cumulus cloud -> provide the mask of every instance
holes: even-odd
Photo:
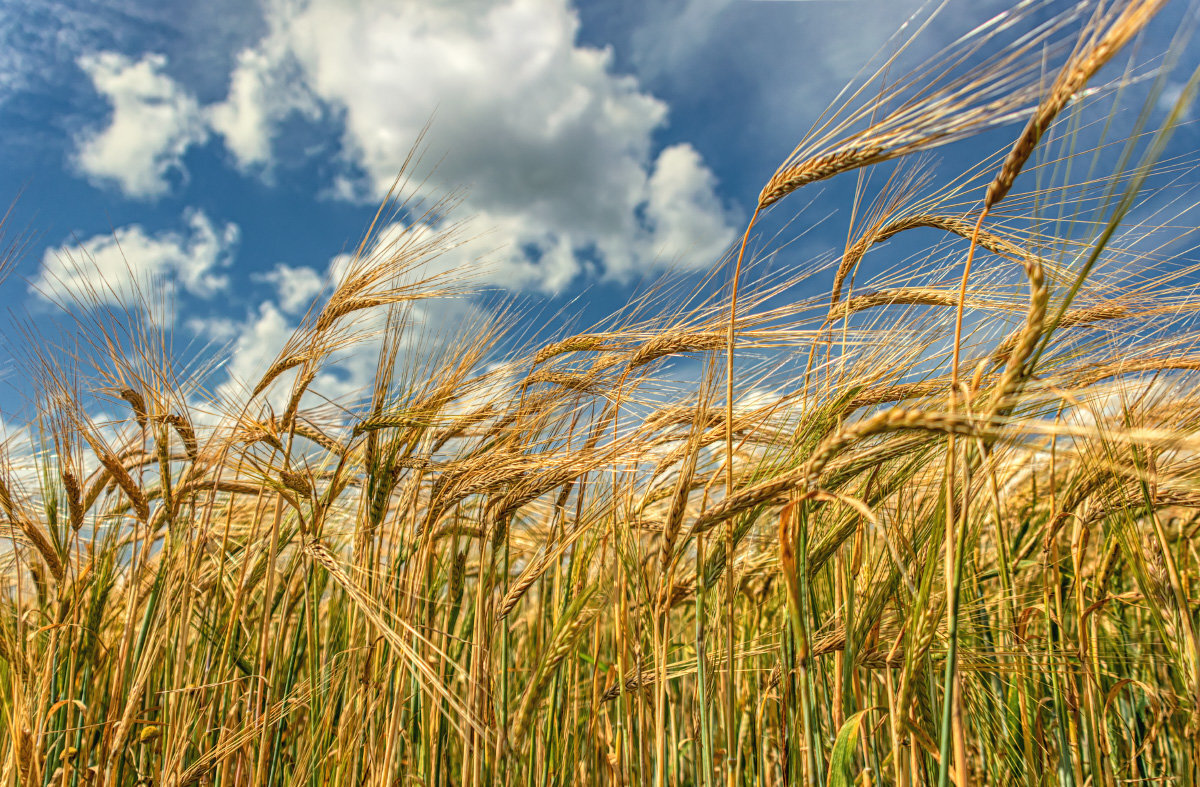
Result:
[[[199,297],[209,297],[227,286],[227,277],[221,272],[229,263],[239,237],[237,224],[215,225],[203,211],[191,209],[184,213],[185,230],[181,231],[168,230],[150,234],[139,223],[118,228],[111,234],[98,235],[74,244],[67,244],[46,250],[31,289],[43,297],[59,300],[81,299],[101,303],[131,302],[155,284],[166,284]]]
[[[206,108],[207,120],[212,130],[219,135],[241,170],[269,168],[276,123],[296,111],[314,121],[320,114],[319,107],[296,72],[293,58],[281,46],[284,42],[277,36],[263,41],[259,48],[249,48],[240,52],[230,79],[228,94],[224,100]]]
[[[712,173],[704,164],[698,152],[689,145],[681,144],[666,148],[660,153],[649,181],[646,211],[649,232],[645,246],[659,258],[667,259],[676,254],[684,261],[716,261],[730,241],[730,230],[725,220],[725,211],[716,194],[716,183]]]
[[[713,264],[713,249],[733,240],[731,224],[715,193],[714,178],[694,151],[669,149],[653,157],[652,133],[666,122],[667,105],[641,90],[635,78],[612,72],[612,52],[577,45],[578,18],[563,0],[538,0],[393,3],[372,0],[351,4],[328,0],[313,0],[297,12],[275,19],[274,40],[284,37],[312,92],[344,117],[343,151],[364,176],[362,196],[375,200],[385,193],[430,117],[438,165],[428,176],[431,189],[470,188],[465,208],[499,248],[498,269],[511,272],[510,287],[534,283],[546,290],[560,289],[580,269],[588,252],[598,252],[607,275],[624,277],[658,263],[697,267]],[[679,193],[679,177],[690,178],[685,203],[666,205]],[[699,242],[682,231],[688,225],[706,230]]]
[[[213,129],[222,135],[226,146],[242,167],[263,163],[269,158],[271,133],[269,128],[270,64],[264,53],[245,49],[239,56],[226,100],[211,107],[208,114]]]
[[[325,287],[325,279],[316,270],[306,266],[293,267],[279,262],[272,270],[255,276],[257,280],[272,284],[276,289],[280,308],[287,313],[294,313],[307,309],[315,296]]]
[[[92,181],[116,184],[127,197],[154,198],[166,193],[170,186],[169,177],[172,172],[185,174],[182,159],[190,145],[204,141],[208,133],[202,113],[195,99],[164,73],[167,61],[162,54],[148,54],[136,62],[113,51],[80,56],[78,64],[91,80],[95,88],[112,106],[111,119],[105,128],[82,133],[76,139],[75,166]]]
[[[218,345],[224,345],[229,343],[239,336],[242,328],[242,322],[229,318],[209,315],[187,317],[183,322],[184,327],[195,335]]]
[[[88,174],[118,179],[126,192],[152,196],[166,189],[165,173],[180,168],[181,151],[209,131],[219,136],[240,168],[269,170],[281,123],[295,112],[339,122],[342,173],[329,184],[330,195],[372,203],[384,197],[428,123],[429,168],[409,171],[429,195],[468,188],[462,214],[474,217],[472,226],[494,250],[497,284],[558,291],[584,271],[622,279],[663,266],[707,268],[733,238],[732,218],[717,196],[715,177],[694,148],[680,144],[658,152],[652,136],[667,123],[667,105],[642,89],[635,77],[614,73],[612,51],[577,44],[579,19],[566,0],[416,0],[400,4],[385,0],[309,0],[273,3],[266,8],[270,33],[238,56],[226,99],[201,110],[161,73],[163,58],[154,55],[134,64],[110,54],[86,60],[90,75],[116,108],[112,125],[87,143],[79,158]],[[136,144],[146,158],[134,165],[117,165],[135,146],[131,123],[152,109],[161,113],[155,137]]]
[[[243,384],[248,381],[252,384],[269,366],[294,330],[297,323],[289,319],[271,300],[261,303],[257,312],[242,327],[229,353],[230,360],[226,367],[229,378]]]

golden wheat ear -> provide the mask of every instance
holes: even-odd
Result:
[[[1040,101],[1040,77],[1046,58],[1069,49],[1071,39],[1066,30],[1080,11],[1073,8],[1019,36],[1014,28],[1030,21],[1031,5],[1022,3],[980,25],[914,72],[885,87],[883,81],[901,53],[915,41],[941,9],[940,5],[895,52],[840,105],[830,110],[801,141],[762,188],[757,204],[760,209],[777,203],[798,188],[843,173],[961,140],[993,127],[1009,124],[1028,115]],[[998,54],[963,69],[963,64],[1002,36],[1011,40]],[[877,96],[864,97],[878,85]]]
[[[727,336],[726,413],[732,414],[736,314],[740,279],[747,243],[761,212],[807,184],[970,137],[986,129],[1024,118],[1040,102],[1039,79],[1046,58],[1068,49],[1069,38],[1065,32],[1080,10],[1071,8],[1046,24],[1038,25],[980,64],[963,70],[962,64],[999,36],[1012,36],[1014,28],[1029,17],[1031,7],[1024,3],[981,24],[919,70],[863,101],[868,89],[881,83],[898,57],[934,17],[917,26],[917,31],[843,102],[825,114],[783,162],[762,189],[736,255],[732,277]],[[958,295],[960,332],[965,290]],[[732,493],[732,476],[727,474],[727,495]],[[732,434],[727,434],[727,451],[732,452]]]
[[[1133,37],[1140,33],[1165,4],[1166,0],[1126,0],[1103,13],[1099,11],[1084,32],[1076,51],[1059,72],[1050,90],[1039,103],[986,192],[985,211],[1002,201],[1012,188],[1016,178],[1057,116],[1086,86],[1099,70],[1113,58]]]

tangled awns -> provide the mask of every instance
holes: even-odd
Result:
[[[470,273],[428,264],[457,242],[461,227],[402,178],[381,212],[426,229],[380,239],[372,231],[260,377],[237,387],[208,385],[212,364],[180,364],[166,323],[137,302],[117,310],[85,297],[64,305],[79,343],[69,351],[28,338],[18,364],[33,382],[37,419],[9,438],[0,468],[0,783],[7,785],[552,785],[1197,784],[1200,759],[1200,349],[1196,347],[1195,162],[1163,154],[1188,113],[1200,75],[1170,71],[1186,40],[1149,59],[1136,45],[1166,0],[1096,0],[1041,14],[1044,3],[1017,3],[905,76],[888,55],[819,120],[765,182],[743,237],[705,278],[669,277],[591,330],[522,341],[520,310],[471,293]],[[790,264],[765,227],[829,178],[859,180],[844,248],[826,264]],[[327,370],[352,352],[377,358],[368,390],[346,399],[321,394]],[[452,332],[421,332],[421,310],[449,297],[484,304]],[[950,173],[925,153],[946,145],[975,152],[967,170]]]

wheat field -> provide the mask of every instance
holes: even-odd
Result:
[[[645,785],[1196,784],[1200,777],[1200,350],[1196,342],[1196,160],[1164,155],[1200,84],[1200,73],[1168,76],[1186,37],[1151,61],[1130,55],[1165,0],[1126,0],[1072,5],[1046,21],[1021,3],[904,76],[885,58],[831,108],[764,182],[743,240],[701,280],[679,276],[656,283],[599,325],[529,339],[520,307],[494,299],[454,333],[422,331],[420,310],[475,295],[469,272],[436,264],[461,239],[451,200],[428,199],[402,177],[350,262],[259,377],[234,390],[208,385],[221,354],[186,363],[145,301],[109,309],[99,297],[64,304],[78,343],[68,350],[27,335],[19,365],[35,389],[37,420],[8,439],[0,465],[4,544],[0,551],[0,782],[6,785]],[[859,178],[844,251],[826,263],[776,265],[783,237],[765,229],[818,180]],[[374,357],[372,389],[340,399],[320,391],[342,358]],[[950,143],[975,152],[969,170],[946,173],[929,152]],[[422,228],[381,241],[374,229],[395,217]]]

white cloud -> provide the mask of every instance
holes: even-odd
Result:
[[[164,283],[200,297],[209,297],[227,286],[227,277],[220,272],[228,264],[239,237],[239,227],[231,222],[218,227],[201,211],[192,209],[184,212],[185,232],[167,231],[150,234],[138,223],[119,228],[111,234],[98,235],[80,242],[46,250],[32,289],[47,298],[62,299],[80,298],[103,303],[131,302],[155,283]]]
[[[242,326],[240,322],[229,318],[210,315],[192,316],[182,321],[185,328],[194,334],[218,345],[223,345],[231,342],[240,335]]]
[[[314,0],[292,15],[276,15],[274,35],[285,37],[314,94],[343,113],[345,153],[366,174],[366,195],[375,200],[385,193],[426,123],[432,118],[431,148],[438,165],[429,176],[432,191],[470,187],[464,211],[477,217],[473,225],[487,231],[501,249],[496,270],[512,274],[504,284],[558,290],[581,268],[586,251],[599,251],[608,274],[621,277],[673,260],[692,267],[713,264],[713,248],[732,241],[733,231],[714,191],[714,180],[697,155],[685,162],[680,150],[666,154],[669,173],[691,165],[695,189],[687,201],[667,210],[668,192],[679,185],[670,173],[655,179],[651,134],[666,121],[667,105],[641,90],[634,78],[612,73],[611,52],[575,45],[579,19],[562,0],[514,0],[493,5],[475,2],[394,4],[372,0],[351,4],[329,0]],[[702,242],[682,235],[686,226],[705,226]],[[645,211],[664,221],[648,228],[638,214]]]
[[[211,129],[222,137],[225,145],[241,169],[264,168],[270,163],[272,142],[275,135],[275,124],[296,111],[313,120],[319,116],[319,106],[298,77],[293,60],[287,51],[280,49],[281,39],[274,36],[263,41],[259,48],[246,49],[239,53],[236,65],[230,77],[229,91],[225,100],[205,108]]]
[[[558,290],[599,262],[598,272],[621,279],[667,265],[709,267],[734,236],[731,219],[717,196],[715,178],[694,148],[676,145],[656,155],[652,135],[666,123],[667,105],[642,89],[634,77],[613,73],[611,51],[577,45],[578,18],[566,0],[420,0],[398,4],[387,0],[278,0],[266,10],[270,32],[254,47],[239,54],[226,99],[199,112],[160,71],[164,62],[153,56],[133,65],[111,54],[96,58],[90,72],[124,76],[127,82],[152,82],[167,108],[159,138],[141,146],[152,160],[101,171],[124,173],[123,187],[131,193],[158,194],[187,144],[204,138],[194,124],[205,124],[221,137],[241,169],[268,170],[280,124],[296,111],[315,119],[322,111],[342,124],[343,173],[329,184],[329,194],[373,203],[385,195],[426,125],[432,121],[425,164],[407,173],[436,196],[465,186],[469,191],[461,212],[474,217],[471,227],[495,252],[493,281],[506,287]],[[119,104],[112,126],[91,146],[97,149],[128,119],[150,106],[132,87],[115,88],[93,75],[98,88]],[[118,155],[93,156],[117,162]]]
[[[699,153],[689,145],[681,144],[662,150],[648,184],[649,198],[645,209],[650,231],[646,246],[662,259],[677,254],[682,261],[691,265],[716,262],[731,241],[729,226],[725,222],[725,212],[717,196],[714,176],[704,165]]]
[[[112,118],[103,130],[82,133],[76,139],[75,165],[92,181],[115,183],[128,197],[158,198],[170,189],[169,176],[172,172],[185,173],[181,159],[190,145],[204,141],[207,131],[202,114],[195,99],[163,72],[167,62],[164,55],[150,54],[136,62],[114,51],[80,56],[78,63],[91,80],[95,88],[112,105]]]
[[[229,354],[230,362],[225,366],[231,381],[236,381],[237,388],[231,388],[228,382],[217,393],[229,396],[247,384],[252,385],[271,364],[297,326],[274,303],[267,301],[260,304],[258,311],[242,328]]]
[[[269,63],[264,54],[253,50],[246,50],[239,54],[237,67],[233,73],[227,99],[209,108],[208,115],[212,128],[223,136],[226,146],[242,167],[265,162],[269,156],[271,135],[268,125]]]
[[[275,286],[280,307],[287,313],[294,313],[306,309],[314,298],[325,286],[325,279],[315,270],[307,266],[293,267],[279,262],[270,272],[254,275],[257,280],[267,282]]]

